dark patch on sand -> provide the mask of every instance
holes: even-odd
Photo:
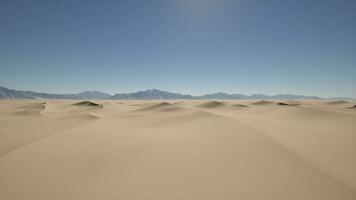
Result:
[[[80,101],[82,102],[75,103],[72,105],[78,106],[93,107],[103,107],[103,106],[102,104],[98,104],[90,101]]]
[[[217,101],[210,101],[199,105],[199,107],[204,108],[215,108],[225,106],[225,104],[221,102]]]

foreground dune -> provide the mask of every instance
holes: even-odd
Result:
[[[0,199],[13,200],[52,200],[143,199],[147,200],[180,199],[204,200],[215,199],[320,200],[356,200],[356,115],[355,102],[337,101],[333,102],[315,101],[190,101],[186,100],[166,101],[69,101],[64,100],[58,101],[14,101],[0,101]]]

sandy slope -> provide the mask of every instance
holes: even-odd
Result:
[[[57,200],[138,199],[152,200],[169,199],[230,199],[313,200],[356,199],[356,109],[352,108],[355,102],[291,101],[189,101],[182,100],[170,101],[99,101],[85,102],[60,100],[62,101],[0,101],[0,199],[13,200]]]

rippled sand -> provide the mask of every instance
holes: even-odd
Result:
[[[204,101],[182,100],[160,101],[127,100],[87,101],[10,100],[0,102],[0,199],[9,200],[116,200],[120,199],[127,200],[139,199],[146,200],[207,200],[211,199],[278,200],[333,200],[356,199],[356,115],[355,102],[337,101],[330,102],[322,101]]]

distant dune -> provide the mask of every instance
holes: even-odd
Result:
[[[275,104],[275,102],[263,100],[259,101],[252,103],[252,105],[268,105]]]
[[[345,104],[350,103],[348,101],[340,100],[336,101],[331,101],[326,103],[326,104],[333,105],[341,104]]]
[[[123,199],[149,199],[160,200],[173,199],[196,200],[236,199],[253,200],[259,199],[268,200],[356,200],[356,141],[355,137],[356,123],[356,102],[307,100],[294,101],[282,100],[269,101],[265,100],[212,100],[97,100],[93,101],[61,100],[2,100],[0,106],[0,200],[46,200],[55,199],[78,200],[98,199],[102,200]]]
[[[277,105],[288,106],[295,106],[300,105],[300,102],[298,101],[288,101],[284,102],[278,102]]]
[[[162,103],[157,103],[153,105],[150,105],[141,109],[138,110],[149,111],[154,111],[167,112],[171,112],[184,110],[183,108],[172,104],[173,103],[164,102],[160,102]]]
[[[78,106],[95,107],[102,107],[102,105],[89,101],[82,101],[80,102],[72,104]]]
[[[173,104],[166,102],[161,102],[147,107],[144,108],[146,109],[159,109],[159,108],[171,106]]]
[[[221,102],[217,101],[207,101],[209,102],[205,102],[199,105],[199,107],[204,108],[213,108],[225,106],[225,104]]]
[[[46,103],[30,103],[32,104],[28,104],[23,106],[19,106],[16,110],[20,110],[15,113],[17,114],[24,114],[29,115],[36,114],[40,114],[40,112],[46,108],[46,106],[45,108]]]
[[[356,109],[356,105],[354,105],[348,108],[355,109]]]
[[[248,106],[243,104],[237,103],[239,104],[235,104],[232,106],[236,107],[245,108],[250,107]]]

